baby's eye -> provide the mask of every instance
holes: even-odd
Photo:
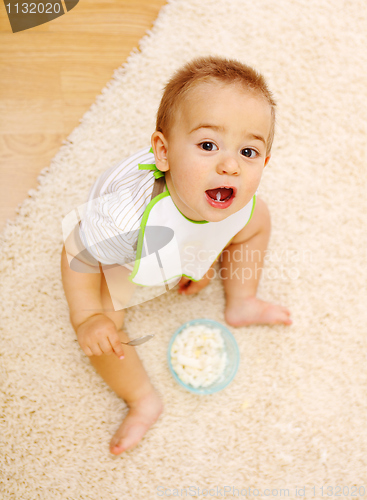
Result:
[[[258,155],[257,151],[251,148],[244,148],[241,152],[242,155],[248,158],[254,158]]]
[[[207,141],[200,144],[201,148],[205,150],[206,151],[212,151],[216,149],[218,149],[216,145],[214,143]]]

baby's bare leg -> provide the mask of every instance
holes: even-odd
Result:
[[[151,425],[157,420],[163,409],[162,402],[151,383],[134,347],[124,346],[125,359],[121,360],[113,354],[90,357],[91,363],[109,386],[129,405],[129,412],[112,439],[110,445],[110,452],[117,455],[128,449],[133,448],[142,438]],[[130,341],[127,335],[122,329],[125,311],[114,311],[111,299],[105,279],[102,274],[101,285],[101,297],[105,315],[112,319],[117,327],[121,341],[126,342]]]
[[[243,326],[253,324],[275,324],[280,323],[291,324],[290,313],[285,307],[268,303],[257,298],[256,293],[260,279],[263,262],[269,239],[271,226],[270,221],[270,214],[264,201],[257,198],[256,206],[251,220],[233,239],[231,243],[222,253],[220,274],[223,280],[226,297],[226,307],[225,316],[227,323],[233,326]]]

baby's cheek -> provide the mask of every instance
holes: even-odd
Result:
[[[260,180],[257,176],[256,178],[250,179],[246,182],[244,188],[242,192],[241,201],[241,203],[243,207],[250,203],[254,195],[255,195],[260,183]]]
[[[253,196],[255,193],[260,183],[261,177],[257,177],[259,176],[247,180],[249,181],[246,184],[246,193],[251,196]]]
[[[252,179],[251,180],[251,188],[253,191],[254,194],[258,188],[261,181],[263,170],[260,170],[262,171],[256,174],[258,175],[254,175]]]

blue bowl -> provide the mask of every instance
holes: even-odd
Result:
[[[205,319],[197,319],[186,322],[173,335],[169,343],[167,354],[168,363],[170,371],[177,383],[187,390],[198,395],[209,395],[220,391],[229,385],[236,375],[239,366],[240,356],[239,349],[236,340],[229,330],[222,324],[213,320]],[[209,386],[195,388],[192,386],[183,382],[178,376],[172,367],[171,358],[171,351],[172,345],[177,335],[184,329],[190,326],[194,326],[196,325],[203,325],[212,328],[219,328],[224,341],[225,349],[227,356],[227,363],[223,374]]]

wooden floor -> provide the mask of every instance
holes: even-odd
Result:
[[[6,221],[15,219],[15,209],[27,196],[29,189],[37,187],[37,177],[40,171],[48,165],[64,140],[78,124],[79,120],[111,77],[114,70],[126,61],[129,54],[153,23],[166,0],[80,0],[76,7],[66,14],[43,25],[22,32],[12,33],[5,9],[4,2],[0,2],[0,232]]]

